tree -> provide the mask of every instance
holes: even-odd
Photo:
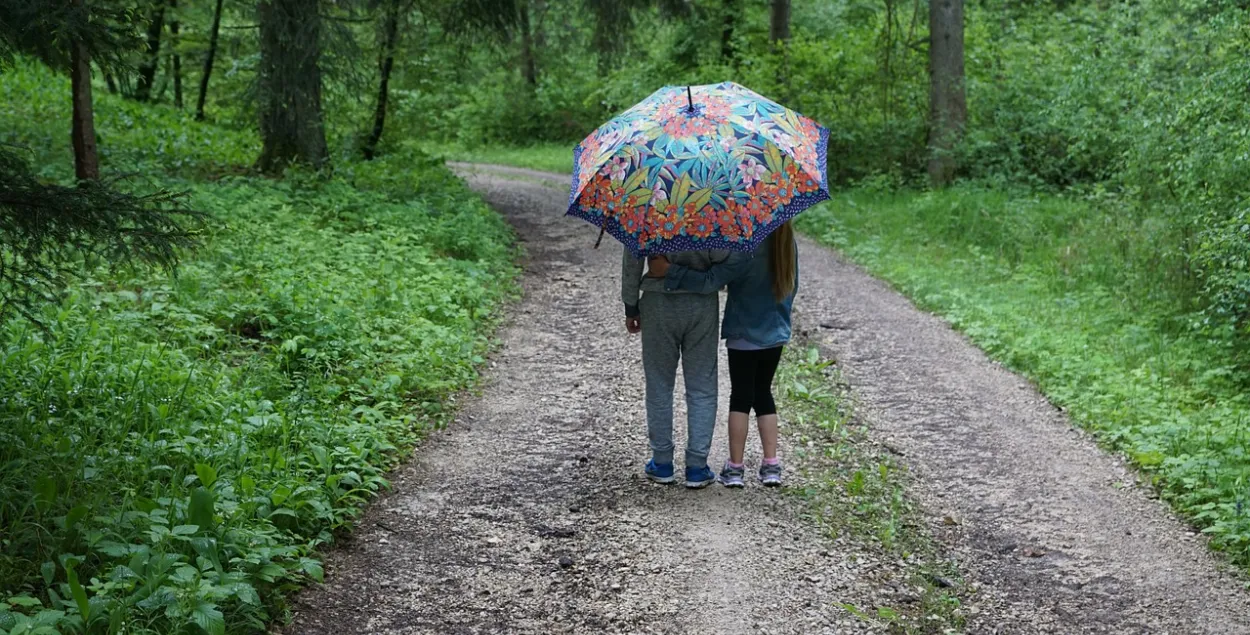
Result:
[[[146,42],[146,54],[138,69],[137,87],[135,93],[135,99],[139,101],[146,101],[150,100],[156,73],[160,59],[159,55],[161,40],[161,35],[164,25],[165,0],[157,0],[153,8],[147,31]]]
[[[770,27],[770,40],[775,47],[783,47],[790,39],[790,26],[791,4],[790,0],[771,0]]]
[[[50,67],[71,74],[72,136],[77,184],[71,187],[47,183],[38,177],[15,150],[0,146],[0,265],[0,321],[15,313],[40,324],[35,308],[55,295],[83,271],[83,264],[105,262],[112,264],[143,263],[169,268],[175,267],[179,248],[195,246],[200,215],[183,207],[184,196],[163,192],[139,196],[100,181],[90,80],[93,60],[106,74],[125,67],[123,58],[141,47],[139,42],[129,37],[132,15],[119,3],[51,0],[43,3],[29,0],[0,0],[0,59],[18,51],[38,58]]]
[[[217,50],[221,19],[224,0],[217,0],[210,29],[209,46],[205,58],[203,70],[200,80],[199,91],[197,101],[195,119],[202,122],[205,117],[204,108],[210,80]]]
[[[520,34],[521,50],[521,69],[522,75],[528,85],[532,88],[536,87],[538,74],[535,50],[532,31],[529,4],[528,0],[517,0],[516,4],[517,16],[517,23]]]
[[[300,161],[316,167],[322,166],[328,158],[321,102],[321,19],[317,0],[260,0],[257,11],[260,25],[260,56],[259,75],[260,129],[263,146],[257,165],[265,173],[280,173],[291,161]]]
[[[169,7],[175,12],[169,23],[169,29],[171,36],[170,46],[172,53],[172,58],[174,93],[174,106],[179,109],[183,109],[183,98],[181,64],[181,57],[178,50],[180,30],[180,23],[177,16],[177,0],[169,0]]]
[[[99,179],[99,161],[94,122],[94,112],[91,79],[91,63],[90,52],[86,43],[82,39],[76,38],[70,44],[70,66],[72,111],[71,138],[75,161],[75,175],[81,181]],[[85,14],[84,0],[72,0],[72,5],[81,14]]]
[[[954,177],[957,166],[953,152],[963,133],[967,116],[965,87],[963,0],[930,0],[930,45],[929,50],[930,90],[930,118],[928,175],[933,186],[947,185]]]
[[[734,59],[734,44],[733,42],[738,19],[739,5],[739,0],[723,0],[722,11],[721,52],[721,57],[723,61],[731,63]]]
[[[411,1],[395,0],[387,0],[382,29],[382,49],[379,55],[380,80],[372,128],[363,147],[363,155],[366,160],[372,160],[383,133],[389,98],[389,82],[394,65],[395,51],[398,44],[401,14],[404,9],[411,7]]]

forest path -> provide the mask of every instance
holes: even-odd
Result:
[[[594,251],[595,228],[561,215],[568,199],[566,177],[494,166],[457,166],[465,178],[514,225],[527,250],[523,300],[515,308],[481,390],[447,432],[436,435],[394,479],[395,491],[368,510],[355,533],[329,557],[326,585],[299,595],[287,633],[866,633],[876,629],[837,607],[844,603],[871,608],[898,581],[904,563],[881,561],[843,538],[834,543],[801,518],[802,501],[754,486],[735,493],[716,486],[699,492],[650,484],[640,474],[646,451],[639,342],[625,335],[618,294],[620,246],[610,240]],[[1133,484],[1133,473],[1078,432],[1026,382],[996,365],[954,331],[830,251],[804,240],[801,245],[803,284],[796,306],[796,325],[835,357],[876,437],[904,455],[931,528],[976,588],[967,605],[969,633],[1250,633],[1250,605],[1237,575],[1222,573],[1214,557],[1164,506]],[[684,410],[679,396],[675,427],[679,455],[684,443]],[[711,461],[725,457],[723,430],[718,429]],[[722,411],[729,389],[722,377]]]

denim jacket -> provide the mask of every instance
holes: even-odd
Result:
[[[703,293],[714,291],[727,284],[728,294],[722,326],[722,339],[742,339],[759,348],[770,348],[786,344],[791,339],[791,316],[793,300],[798,288],[796,261],[796,289],[781,302],[777,302],[773,294],[770,261],[770,240],[765,240],[755,252],[734,254],[722,264],[714,265],[704,273],[679,264],[671,264],[665,279],[665,289]]]

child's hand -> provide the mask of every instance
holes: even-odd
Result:
[[[626,320],[626,328],[629,334],[637,334],[641,332],[641,322],[640,317],[628,317]]]
[[[661,278],[666,276],[669,265],[670,264],[666,257],[661,255],[648,258],[648,277]]]

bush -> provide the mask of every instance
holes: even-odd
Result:
[[[257,151],[253,136],[183,122],[179,114],[158,108],[149,111],[104,97],[99,127],[114,170],[142,169],[152,185],[190,192],[189,206],[206,214],[205,246],[184,260],[178,276],[87,269],[85,281],[40,314],[46,331],[20,319],[0,323],[0,632],[38,626],[83,633],[262,632],[267,622],[283,615],[282,595],[322,573],[317,553],[356,518],[362,504],[386,488],[385,473],[428,428],[446,420],[456,393],[473,383],[514,272],[512,236],[504,222],[445,168],[413,151],[369,163],[341,163],[333,177],[291,170],[281,182],[225,173]],[[15,140],[65,164],[67,135],[53,134],[68,117],[28,114],[64,111],[63,94],[34,88],[20,102],[0,100],[0,125]],[[17,94],[9,81],[42,85],[30,75],[0,76],[0,94]],[[172,122],[182,133],[151,128]]]

